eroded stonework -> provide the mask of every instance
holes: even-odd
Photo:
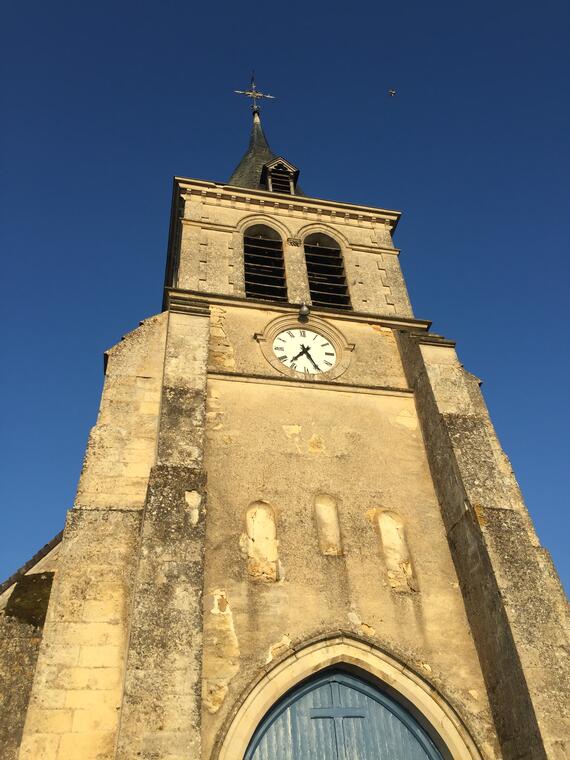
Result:
[[[392,237],[399,212],[190,180],[176,179],[163,313],[145,320],[108,353],[100,412],[90,436],[74,508],[69,513],[63,538],[4,585],[0,595],[0,742],[5,760],[238,760],[267,710],[294,684],[330,665],[359,669],[422,715],[444,756],[468,760],[561,759],[568,755],[567,603],[546,551],[539,544],[509,464],[497,440],[476,380],[460,365],[452,343],[429,332],[429,323],[413,317]],[[311,301],[302,240],[315,231],[332,237],[341,248],[352,309],[314,309],[299,326],[320,320],[341,336],[342,372],[304,377],[280,372],[258,341],[273,321],[285,317],[297,325],[300,303]],[[279,303],[245,298],[243,232],[260,223],[268,225],[282,238],[288,301]]]

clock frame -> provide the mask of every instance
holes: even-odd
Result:
[[[354,345],[348,342],[340,331],[324,319],[310,315],[306,320],[302,321],[295,315],[284,315],[277,318],[268,323],[262,333],[257,333],[253,336],[259,344],[262,354],[272,367],[281,374],[296,379],[302,378],[309,382],[325,382],[340,377],[349,366]],[[333,345],[336,355],[336,363],[330,370],[308,375],[286,366],[278,359],[273,350],[273,344],[277,335],[289,329],[308,329],[321,335]]]

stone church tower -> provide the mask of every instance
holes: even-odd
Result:
[[[308,197],[300,190],[298,168],[269,149],[255,104],[250,146],[228,183],[175,178],[162,313],[145,320],[107,353],[101,408],[90,436],[77,494],[64,531],[0,588],[0,743],[2,760],[439,760],[560,759],[568,756],[567,610],[565,598],[547,552],[540,546],[510,466],[500,446],[474,376],[462,368],[452,341],[430,332],[430,323],[414,318],[393,241],[399,212]]]

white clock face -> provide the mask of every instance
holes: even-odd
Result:
[[[280,332],[275,338],[272,345],[273,352],[279,361],[285,366],[305,375],[314,375],[332,370],[337,360],[335,348],[327,339],[320,334],[310,329],[298,328],[294,327]]]

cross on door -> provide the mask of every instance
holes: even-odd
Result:
[[[332,719],[334,724],[336,746],[338,760],[350,760],[345,751],[344,731],[343,722],[344,718],[359,718],[364,719],[368,717],[368,712],[366,708],[360,707],[344,707],[341,703],[340,691],[338,682],[332,681],[330,684],[332,692],[332,700],[333,704],[329,707],[314,708],[310,708],[309,713],[311,719]]]

